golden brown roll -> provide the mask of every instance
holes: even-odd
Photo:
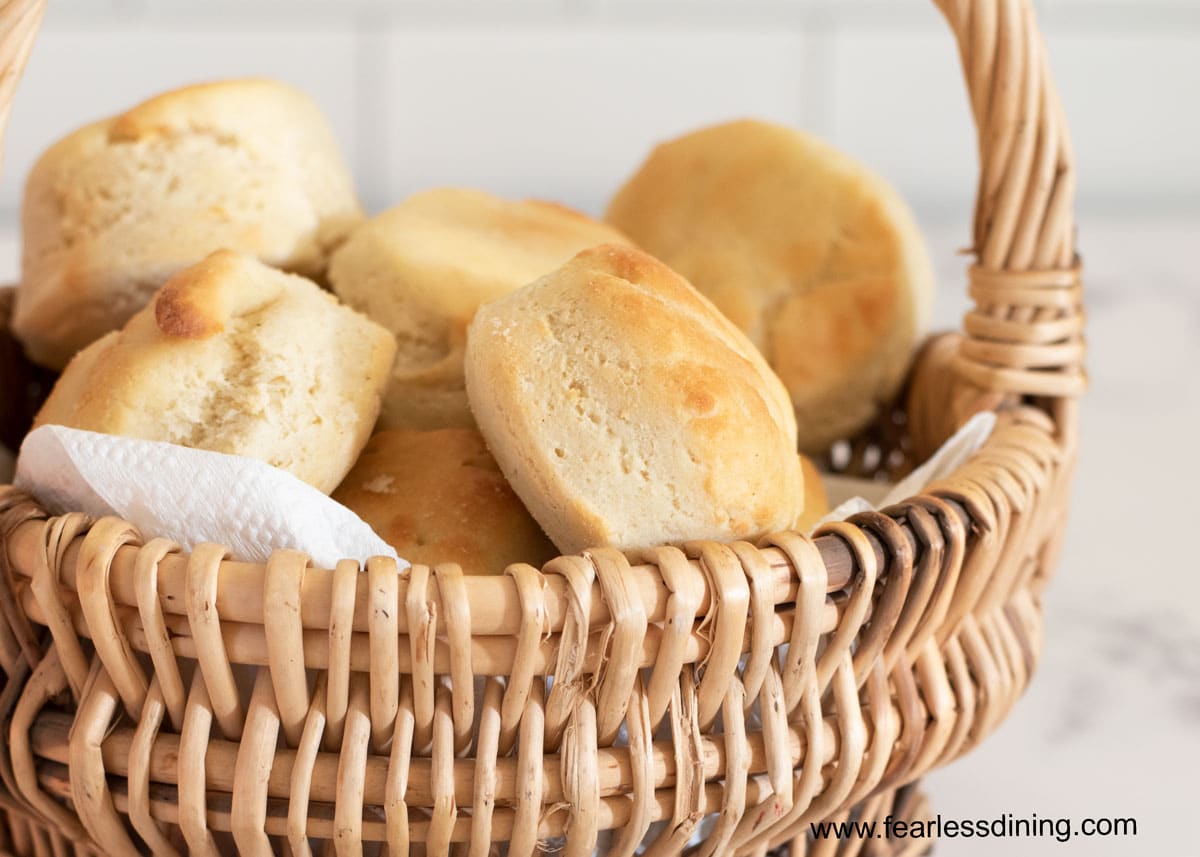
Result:
[[[342,300],[394,331],[399,349],[380,424],[387,427],[435,428],[445,426],[474,427],[464,388],[462,363],[466,328],[479,305],[507,294],[560,266],[582,249],[602,243],[627,242],[614,228],[560,205],[532,200],[512,202],[473,189],[435,189],[416,194],[397,206],[359,226],[332,259],[329,276],[334,290]]]
[[[794,528],[799,532],[806,533],[810,532],[819,520],[829,513],[830,509],[828,495],[820,472],[811,459],[803,455],[799,455],[804,485],[804,500],[803,511]]]
[[[109,333],[76,355],[61,376],[35,420],[35,425],[52,424],[252,457],[288,471],[326,493],[337,487],[366,443],[378,415],[381,394],[394,353],[394,343],[387,331],[349,308],[307,279],[275,270],[247,255],[221,250],[170,278],[154,299],[118,332]]]
[[[898,390],[926,317],[933,281],[928,256],[909,209],[889,185],[849,157],[807,134],[763,122],[739,121],[699,130],[659,146],[613,199],[606,218],[639,245],[678,271],[714,302],[755,343],[784,382],[795,406],[801,449],[817,452],[861,429]]]
[[[469,328],[465,376],[471,407],[499,466],[542,528],[565,554],[601,545],[632,548],[704,538],[750,538],[767,531],[792,527],[803,509],[803,481],[796,452],[794,416],[785,389],[747,338],[680,276],[649,255],[625,246],[601,246],[582,252],[563,267],[521,290],[482,307]]]
[[[477,431],[472,429],[452,428],[428,431],[386,430],[371,438],[355,466],[332,496],[367,522],[403,558],[419,564],[458,563],[466,574],[500,574],[511,563],[524,562],[539,566],[558,554],[506,481]]]
[[[223,247],[249,253],[273,265],[308,276],[322,276],[330,252],[362,216],[350,175],[328,126],[311,98],[283,84],[267,80],[235,80],[191,86],[161,94],[122,114],[81,128],[53,145],[36,163],[26,184],[22,215],[23,263],[13,328],[34,361],[60,370],[75,353],[100,336],[122,326],[173,273]]]

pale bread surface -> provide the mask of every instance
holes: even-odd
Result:
[[[13,328],[32,360],[61,369],[73,355],[100,336],[123,325],[173,273],[224,247],[249,253],[273,265],[311,277],[323,276],[330,252],[362,216],[349,172],[328,126],[311,98],[279,82],[252,79],[194,85],[159,95],[120,115],[80,128],[49,148],[34,166],[25,189],[22,214],[23,260]]]
[[[845,154],[811,136],[780,126],[747,119],[703,129],[658,146],[612,201],[606,218],[644,249],[663,260],[709,297],[760,349],[786,385],[796,408],[801,449],[817,452],[863,428],[898,391],[928,315],[933,289],[932,267],[911,212],[890,185]]]
[[[802,511],[804,492],[796,444],[794,415],[785,389],[747,338],[681,277],[651,256],[628,247],[609,245],[586,250],[557,271],[479,310],[469,330],[465,363],[468,395],[479,426],[504,474],[548,535],[565,554],[604,545],[628,549],[707,538],[746,538],[793,526]]]
[[[271,268],[246,255],[221,250],[170,278],[153,300],[120,330],[109,333],[79,353],[68,365],[36,418],[35,425],[53,424],[257,458],[284,469],[328,494],[339,484],[372,433],[395,344],[386,330],[348,308],[307,279]]]
[[[478,432],[473,429],[451,428],[426,431],[392,429],[372,436],[353,468],[332,497],[355,512],[405,559],[418,564],[457,563],[466,574],[500,574],[512,563],[523,562],[539,567],[558,553],[506,481]]]
[[[392,379],[385,396],[381,426],[425,428],[475,425],[467,403],[462,366],[467,326],[480,305],[503,296],[559,267],[582,249],[604,243],[622,243],[627,240],[612,227],[563,206],[538,200],[508,201],[477,190],[445,188],[421,192],[359,226],[332,258],[328,277],[340,299],[392,330],[399,346]]]

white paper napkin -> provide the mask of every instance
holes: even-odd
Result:
[[[46,425],[27,436],[18,455],[16,484],[34,494],[51,512],[82,511],[95,516],[115,513],[149,534],[168,536],[188,548],[205,541],[229,545],[237,559],[262,562],[277,548],[294,548],[308,553],[319,566],[330,567],[341,558],[364,560],[375,555],[393,556],[404,568],[408,565],[355,514],[292,475],[253,459]],[[896,485],[835,476],[823,476],[832,501],[839,503],[821,522],[841,520],[861,511],[887,506],[919,492],[925,485],[952,472],[982,446],[994,427],[995,415],[986,411],[973,417],[926,462]],[[691,841],[702,842],[716,819],[706,818]],[[758,711],[750,714],[750,726],[758,726]],[[476,695],[482,694],[482,680],[476,680]]]
[[[42,426],[24,439],[17,461],[16,485],[34,495],[50,512],[81,511],[93,516],[118,515],[149,536],[167,536],[187,550],[204,541],[227,545],[235,559],[263,563],[275,549],[292,548],[309,554],[317,566],[331,568],[341,558],[363,561],[372,556],[389,556],[405,567],[409,566],[353,512],[289,473],[254,459],[188,448],[171,444],[108,435],[56,426]]]

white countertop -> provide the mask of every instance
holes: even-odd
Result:
[[[1017,817],[1136,818],[1137,838],[1058,841],[1051,839],[943,841],[935,853],[948,857],[983,855],[1153,855],[1157,857],[1200,857],[1200,827],[1196,822],[1197,775],[1200,770],[1200,563],[1183,538],[1196,526],[1189,507],[1200,481],[1195,444],[1200,417],[1200,269],[1186,253],[1200,234],[1200,217],[1153,220],[1084,219],[1079,230],[1088,290],[1091,389],[1083,405],[1081,456],[1069,533],[1057,576],[1048,591],[1045,648],[1034,682],[1007,722],[968,757],[926,779],[934,808],[945,819],[992,819],[1009,812]],[[963,310],[963,263],[952,251],[965,242],[966,227],[928,229],[942,279],[937,321],[952,327]],[[11,279],[16,270],[16,243],[10,232],[0,231],[0,277]]]
[[[1082,405],[1081,451],[1067,540],[1057,574],[1047,593],[1045,651],[1030,689],[1001,728],[969,756],[926,779],[934,809],[947,818],[996,818],[1007,812],[1019,817],[1136,818],[1139,836],[1125,839],[946,841],[936,850],[938,855],[1048,855],[1195,857],[1200,854],[1196,804],[1200,761],[1200,560],[1184,539],[1196,526],[1191,506],[1200,487],[1200,467],[1194,450],[1200,415],[1200,269],[1189,256],[1200,233],[1200,218],[1155,221],[1083,220],[1078,234],[1088,292],[1090,390]]]

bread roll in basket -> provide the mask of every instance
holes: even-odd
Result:
[[[780,532],[757,544],[702,542],[625,554],[608,548],[507,568],[505,575],[465,577],[455,564],[416,565],[402,573],[387,559],[314,568],[303,554],[281,550],[263,565],[233,561],[215,544],[186,553],[115,518],[50,517],[28,495],[0,487],[0,555],[7,591],[0,595],[0,711],[4,716],[0,848],[15,854],[372,853],[525,857],[549,846],[566,855],[630,855],[645,840],[648,854],[759,855],[786,844],[793,854],[857,854],[863,842],[812,842],[809,823],[828,819],[923,818],[927,808],[912,785],[926,772],[956,759],[995,729],[1028,684],[1043,634],[1041,595],[1057,559],[1076,451],[1078,399],[1084,388],[1080,273],[1073,245],[1074,168],[1067,131],[1029,0],[937,0],[958,42],[980,141],[980,173],[968,286],[973,303],[960,337],[925,349],[898,404],[850,444],[848,472],[868,476],[907,468],[914,448],[932,449],[979,407],[998,411],[995,432],[960,470],[901,503],[805,534]],[[18,0],[0,6],[0,101],[7,107],[42,13],[41,0]],[[878,840],[871,854],[921,854],[929,841]]]

